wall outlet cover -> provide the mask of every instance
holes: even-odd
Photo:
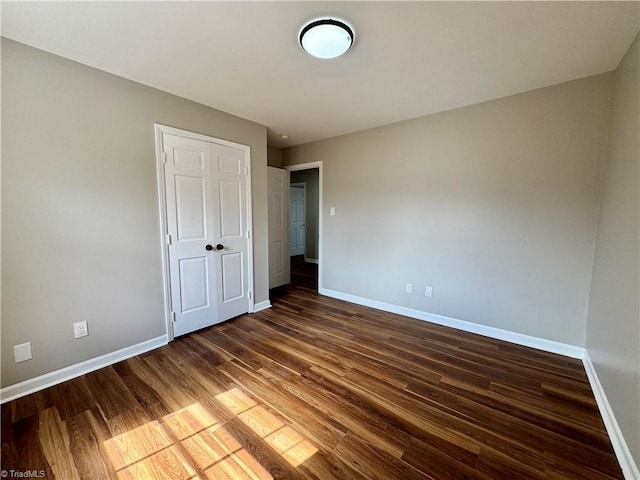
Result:
[[[26,361],[32,359],[31,343],[29,342],[22,344],[14,346],[14,353],[15,363]]]
[[[75,339],[83,337],[88,336],[88,328],[87,321],[80,321],[82,322],[77,322],[73,324],[74,337]]]

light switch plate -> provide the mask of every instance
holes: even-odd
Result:
[[[331,216],[335,216],[335,207],[330,207],[329,214]]]
[[[432,297],[433,290],[431,286],[426,286],[425,289],[425,294],[424,292],[425,297]]]
[[[31,344],[32,343],[28,342],[23,344],[13,346],[14,352],[15,363],[23,362],[32,359]]]

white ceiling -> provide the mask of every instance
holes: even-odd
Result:
[[[640,2],[74,2],[1,2],[3,36],[266,125],[270,144],[282,147],[339,135],[501,97],[615,69],[640,27]],[[332,60],[319,60],[306,55],[296,42],[299,29],[308,20],[321,15],[341,16],[356,27],[355,45],[345,56]],[[282,132],[290,135],[288,142],[279,138]]]

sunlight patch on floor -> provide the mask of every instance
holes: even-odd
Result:
[[[291,427],[286,425],[264,407],[260,405],[238,389],[234,388],[215,397],[257,435],[262,438],[292,466],[297,467],[317,452],[317,448]]]
[[[179,480],[211,480],[232,479],[273,480],[272,476],[242,445],[225,426],[223,420],[218,418],[199,402],[116,436],[104,442],[104,447],[120,480],[174,479]],[[297,467],[317,452],[317,448],[293,428],[285,424],[268,410],[239,389],[235,388],[215,396],[217,400],[292,466]]]
[[[233,479],[272,480],[273,478],[257,460],[250,455],[224,426],[222,421],[218,419],[199,403],[196,403],[163,417],[161,421],[153,421],[103,442],[119,480],[148,480],[152,479],[203,480]],[[205,474],[199,476],[196,468]]]
[[[171,437],[167,435],[158,421],[154,421],[124,433],[104,442],[105,448],[117,473],[117,478],[122,480],[137,479],[171,478],[188,480],[198,478],[195,471],[188,462],[184,462]]]

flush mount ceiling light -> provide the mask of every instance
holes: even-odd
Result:
[[[299,36],[299,41],[303,49],[312,56],[323,59],[335,58],[343,54],[352,46],[354,39],[354,32],[352,27],[342,20],[327,17],[313,20],[302,27]]]

